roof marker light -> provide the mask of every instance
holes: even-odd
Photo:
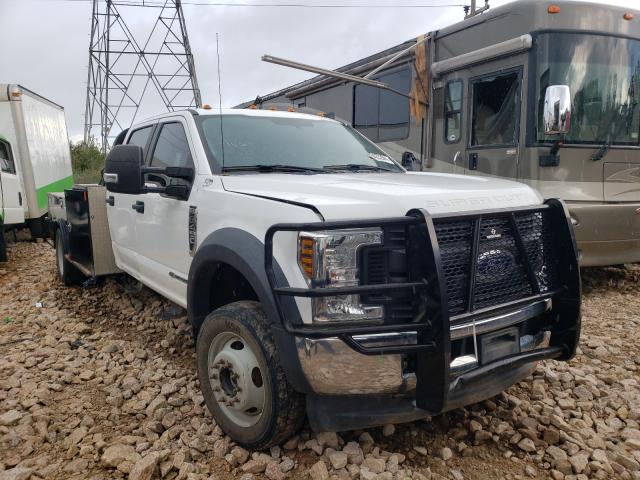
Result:
[[[202,107],[205,110],[211,110],[211,106],[208,104],[203,104]]]
[[[560,12],[561,10],[559,6],[557,5],[550,5],[547,10],[549,14],[556,14]]]
[[[623,15],[624,20],[631,21],[634,17],[633,13],[627,12]]]

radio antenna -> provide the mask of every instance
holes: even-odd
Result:
[[[219,117],[220,125],[221,143],[222,165],[223,169],[225,164],[224,143],[224,139],[222,107],[221,81],[220,59],[219,42],[219,34],[220,33],[216,32],[216,46],[217,60],[218,82],[219,104]]]

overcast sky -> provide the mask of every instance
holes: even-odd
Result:
[[[261,62],[260,57],[265,53],[319,66],[334,68],[397,44],[423,33],[446,26],[463,18],[462,7],[436,8],[352,8],[330,9],[183,5],[184,12],[203,102],[218,106],[215,33],[220,33],[222,84],[222,104],[229,107],[307,78],[311,74]],[[91,0],[0,0],[0,43],[2,47],[0,67],[0,83],[18,83],[60,104],[65,107],[70,137],[75,140],[82,137],[84,118],[91,11]],[[125,8],[120,12],[140,42],[145,38],[158,14],[156,9]],[[466,0],[359,0],[358,3],[396,5],[466,3]],[[143,107],[142,116],[159,113],[161,105],[152,97]],[[293,3],[332,4],[349,2],[336,0],[297,0]],[[603,4],[629,5],[632,0],[602,0]],[[509,2],[507,0],[491,0],[492,8]],[[246,0],[241,3],[260,3],[253,0]],[[211,3],[216,0],[200,0]]]

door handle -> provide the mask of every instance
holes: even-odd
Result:
[[[22,196],[21,192],[18,192],[19,207],[20,205],[21,207],[23,203]]]
[[[139,213],[144,213],[144,202],[140,201],[137,201],[136,203],[132,205],[132,209]]]
[[[470,153],[469,156],[469,169],[472,170],[477,170],[478,164],[478,153]]]
[[[115,200],[113,196],[108,196],[106,199],[106,204],[111,205],[109,206],[114,206],[115,202]]]
[[[457,151],[454,156],[453,159],[453,163],[454,167],[457,167],[458,161],[461,159],[462,155],[460,151]]]

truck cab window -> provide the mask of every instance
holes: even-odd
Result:
[[[5,173],[14,174],[16,173],[15,166],[13,159],[10,145],[6,142],[0,140],[0,170]]]
[[[408,98],[391,91],[365,85],[355,85],[354,90],[354,103],[353,126],[374,142],[381,142],[404,139],[409,135],[409,123],[410,115]],[[411,71],[408,67],[375,77],[375,80],[385,83],[395,90],[408,94],[411,88]]]
[[[462,100],[463,84],[462,80],[455,80],[448,83],[445,88],[444,105],[445,139],[445,143],[455,143],[459,142],[461,135]]]
[[[504,145],[515,145],[517,141],[517,134],[516,130],[519,111],[520,76],[518,72],[511,72],[504,74],[496,75],[473,81],[472,93],[473,101],[471,146]]]
[[[150,135],[153,129],[153,126],[147,126],[149,127],[144,127],[136,130],[132,132],[129,138],[127,143],[131,145],[136,145],[141,147],[144,149],[146,148]]]
[[[151,166],[158,167],[193,167],[193,162],[185,132],[184,127],[179,123],[168,123],[163,125],[156,143],[151,162]]]

